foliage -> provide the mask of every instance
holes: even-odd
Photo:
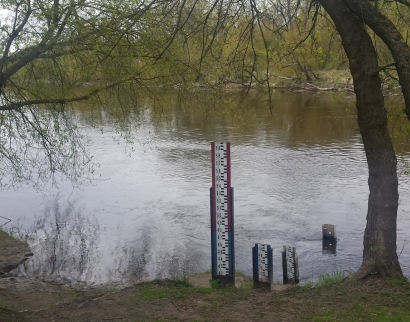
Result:
[[[88,141],[81,134],[79,122],[71,104],[91,110],[95,107],[106,110],[108,114],[120,112],[111,108],[116,105],[137,117],[141,115],[133,102],[124,102],[118,93],[125,90],[135,94],[136,89],[144,88],[149,92],[153,86],[218,86],[233,82],[248,85],[277,83],[277,76],[310,81],[321,81],[322,75],[330,69],[347,69],[347,59],[342,48],[340,38],[326,12],[307,1],[266,1],[261,3],[250,1],[221,1],[211,2],[204,0],[175,1],[153,0],[147,2],[126,0],[97,2],[85,0],[30,1],[2,0],[0,4],[1,13],[0,34],[1,55],[0,61],[0,185],[4,188],[28,183],[39,189],[44,188],[44,183],[58,184],[59,180],[68,180],[76,184],[83,184],[90,179],[96,166],[86,148]],[[372,34],[380,61],[382,76],[387,90],[394,91],[397,87],[397,74],[388,48],[377,36]],[[404,36],[408,33],[408,13],[401,4],[396,6],[383,2],[378,9],[390,18]],[[116,130],[127,133],[129,123],[124,115],[123,124],[115,123]],[[346,77],[336,81],[343,84],[350,76]]]
[[[319,275],[319,280],[316,286],[319,287],[328,287],[336,283],[338,283],[342,282],[345,278],[345,271],[340,271],[336,270],[331,273],[324,273]]]
[[[190,289],[193,290],[192,285],[185,283],[181,283],[181,281],[169,280],[156,280],[151,283],[145,284],[139,291],[136,296],[137,299],[148,301],[157,299],[161,299],[167,297],[171,297],[177,299],[182,299],[187,298],[186,291],[190,292]]]
[[[219,289],[220,287],[219,280],[214,280],[210,279],[209,282],[210,287],[213,289]]]
[[[362,283],[342,283],[334,284],[330,287],[308,288],[297,287],[289,289],[285,292],[260,293],[258,290],[250,289],[223,288],[219,289],[190,287],[184,288],[172,285],[172,281],[157,281],[137,286],[137,298],[141,300],[142,293],[145,293],[144,305],[149,305],[150,301],[157,307],[161,307],[160,303],[174,303],[175,306],[189,308],[194,298],[198,317],[204,315],[220,316],[229,312],[240,312],[241,321],[249,320],[253,316],[258,319],[269,318],[274,314],[284,320],[288,317],[289,312],[293,312],[296,302],[299,306],[298,315],[291,318],[296,321],[373,321],[378,322],[409,321],[409,283],[392,284],[387,281],[375,280]],[[332,278],[343,276],[343,272],[335,272],[331,274],[322,274]],[[161,317],[161,309],[155,315]],[[164,309],[165,314],[169,314],[169,310]],[[267,300],[270,305],[264,305]]]
[[[158,56],[147,55],[155,51],[152,44],[144,36],[144,31],[153,25],[161,27],[162,16],[157,14],[159,9],[163,11],[178,8],[175,4],[163,0],[143,1],[111,1],[97,2],[85,0],[56,0],[24,1],[6,0],[0,2],[1,23],[0,32],[0,188],[30,184],[40,190],[48,183],[58,184],[60,180],[68,180],[76,185],[85,183],[92,174],[95,166],[86,149],[87,140],[81,134],[76,113],[71,107],[74,102],[87,101],[88,107],[103,106],[102,93],[109,89],[113,90],[126,85],[141,86],[150,80],[149,67]],[[170,41],[166,36],[163,41]]]
[[[303,284],[303,288],[306,289],[313,287],[314,285],[312,281],[307,281]]]
[[[173,279],[173,282],[175,286],[188,287],[192,287],[192,284],[190,283],[189,276],[181,276],[183,277],[178,277]]]
[[[71,294],[75,297],[79,297],[83,295],[81,291],[75,289],[71,289],[69,290],[70,294]]]

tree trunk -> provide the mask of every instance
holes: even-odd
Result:
[[[370,275],[378,275],[382,277],[402,278],[403,276],[396,252],[396,231],[398,200],[398,183],[395,154],[387,128],[387,114],[384,105],[376,51],[361,19],[359,18],[347,8],[343,1],[337,0],[318,0],[331,17],[341,37],[343,46],[349,60],[350,68],[354,82],[358,122],[366,154],[369,171],[369,178],[368,182],[370,191],[368,203],[367,223],[364,236],[363,263],[358,271],[351,278],[364,278]]]

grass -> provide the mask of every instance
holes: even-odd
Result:
[[[302,287],[303,290],[309,289],[314,287],[323,288],[330,287],[336,283],[340,283],[341,282],[347,277],[346,272],[347,271],[342,271],[336,270],[331,273],[324,273],[319,275],[319,279],[316,285],[310,280],[305,281]]]
[[[402,285],[410,282],[405,278],[402,279],[391,279],[390,281],[391,285]]]
[[[306,301],[308,296],[319,304],[311,302],[315,309],[310,315],[310,321],[339,321],[354,322],[358,321],[381,322],[410,322],[410,284],[407,282],[397,284],[393,281],[387,281],[372,283],[372,281],[338,283],[334,281],[340,281],[342,274],[323,274],[324,287],[307,290],[304,295]]]
[[[172,282],[176,285],[174,286],[187,287],[192,287],[192,285],[189,280],[189,277],[187,276],[183,276],[181,277],[177,277],[172,280]]]
[[[219,287],[218,281],[210,281],[210,285],[215,285],[209,288],[197,287],[193,287],[188,278],[180,278],[172,280],[155,280],[151,282],[142,284],[139,288],[135,298],[138,300],[149,301],[166,299],[171,300],[177,300],[186,299],[192,296],[197,296],[202,297],[204,301],[211,302],[215,310],[214,303],[218,298],[229,296],[229,300],[234,302],[247,300],[251,290],[252,290],[248,283],[244,283],[244,288],[235,288],[230,286],[224,287]]]
[[[219,289],[220,287],[219,280],[214,280],[210,279],[209,282],[209,286],[210,284],[211,289]]]
[[[401,309],[389,309],[384,307],[372,306],[368,307],[360,304],[355,304],[351,309],[339,310],[336,309],[328,310],[322,315],[313,317],[312,321],[316,322],[323,321],[340,321],[353,322],[360,321],[383,322],[410,322],[410,313],[405,311]]]
[[[0,230],[0,240],[2,240],[10,238],[10,236],[2,227]]]
[[[14,311],[7,308],[0,307],[0,321],[5,322],[16,322],[21,321],[19,313]]]
[[[304,291],[310,289],[314,287],[314,285],[312,281],[309,281],[305,282],[303,286],[302,287],[302,288]]]
[[[199,287],[193,286],[188,277],[180,277],[173,280],[158,280],[134,285],[123,290],[114,292],[108,296],[99,297],[92,300],[95,305],[89,305],[91,296],[84,289],[79,292],[82,296],[77,296],[77,292],[70,291],[74,296],[68,306],[53,305],[45,310],[38,310],[39,319],[33,320],[33,312],[22,313],[7,307],[0,302],[0,321],[8,322],[47,321],[49,316],[70,315],[88,317],[92,309],[102,311],[108,320],[115,306],[115,312],[121,312],[115,317],[124,322],[179,321],[235,321],[239,322],[258,321],[267,322],[275,320],[286,322],[312,321],[321,322],[410,322],[410,283],[405,280],[383,280],[373,277],[363,281],[352,282],[347,280],[340,282],[345,276],[345,272],[336,272],[321,274],[321,286],[306,283],[305,286],[292,286],[281,291],[271,292],[256,290],[244,283],[238,288],[229,286],[221,288]],[[84,321],[87,319],[77,319],[78,322]]]
[[[177,299],[183,299],[187,298],[189,293],[190,293],[194,290],[193,286],[190,282],[188,276],[184,276],[180,277],[177,277],[171,280],[169,279],[162,280],[158,279],[153,281],[154,282],[146,283],[137,294],[137,299],[149,301],[152,300],[162,299],[166,297]]]
[[[137,293],[136,298],[139,300],[149,301],[162,299],[166,297],[176,299],[183,299],[188,297],[188,293],[192,291],[192,285],[188,282],[184,280],[155,280],[149,283],[145,283]]]
[[[315,285],[318,287],[329,287],[335,284],[335,283],[339,283],[343,281],[345,278],[345,271],[340,271],[336,270],[331,273],[324,273],[319,275],[319,280],[317,284]]]
[[[83,295],[80,291],[74,289],[70,289],[69,293],[70,291],[70,295],[71,294],[76,297],[79,297]]]
[[[13,310],[4,304],[2,300],[0,298],[0,321],[3,322],[14,322],[21,321],[20,314],[17,312]]]

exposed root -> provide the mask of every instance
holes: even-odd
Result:
[[[400,267],[390,267],[390,269],[376,268],[375,269],[374,265],[366,265],[362,264],[358,271],[352,274],[347,277],[347,280],[353,281],[354,280],[363,280],[367,278],[373,277],[377,277],[383,279],[403,279],[404,277]]]
[[[372,273],[371,269],[362,265],[358,271],[348,276],[347,279],[348,280],[352,281],[353,280],[361,280],[366,278],[372,275]]]

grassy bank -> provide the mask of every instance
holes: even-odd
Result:
[[[180,285],[171,281],[156,281],[142,285],[136,289],[136,298],[138,302],[155,303],[162,307],[164,303],[171,303],[182,312],[191,312],[192,318],[190,319],[180,315],[173,315],[169,312],[165,315],[151,312],[145,315],[143,319],[136,319],[131,321],[255,321],[388,321],[410,321],[410,287],[408,282],[400,281],[383,281],[377,280],[362,282],[345,283],[335,282],[331,275],[325,275],[316,286],[307,285],[302,287],[296,286],[281,291],[265,292],[253,290],[251,282],[245,283],[239,288],[228,288],[218,289],[189,287]]]
[[[333,275],[323,275],[322,281],[316,285],[294,286],[287,288],[280,288],[270,292],[254,290],[250,279],[243,277],[239,286],[223,288],[199,286],[197,281],[209,278],[209,274],[199,274],[188,279],[166,280],[158,280],[139,284],[119,290],[81,289],[53,285],[53,290],[42,287],[21,288],[21,290],[0,288],[0,321],[10,322],[23,321],[125,321],[129,322],[146,321],[316,321],[340,321],[405,322],[410,321],[410,284],[406,281],[386,281],[375,279],[357,282],[336,282]],[[11,281],[10,288],[17,281]]]

